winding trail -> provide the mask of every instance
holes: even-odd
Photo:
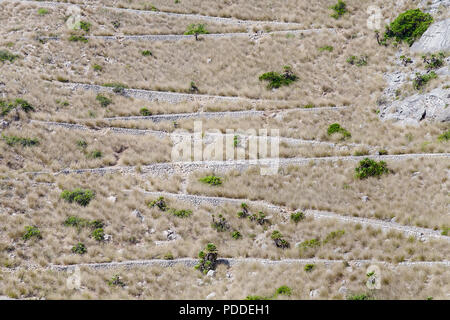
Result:
[[[75,5],[82,8],[103,9],[108,9],[121,12],[127,12],[139,14],[146,14],[150,15],[171,17],[188,18],[218,23],[250,26],[261,25],[283,26],[295,28],[301,28],[303,25],[299,23],[274,21],[254,20],[246,20],[233,18],[212,16],[203,15],[199,14],[179,13],[148,10],[142,10],[126,8],[121,8],[103,5],[95,5],[77,4],[54,1],[43,1],[21,0],[8,0],[9,2],[32,3],[44,7],[50,7],[65,6],[67,7]]]
[[[225,172],[229,170],[244,170],[255,166],[266,167],[268,166],[275,169],[292,165],[305,165],[315,163],[347,161],[356,162],[368,158],[376,160],[393,161],[402,161],[410,159],[420,159],[431,158],[435,159],[446,158],[450,158],[450,153],[437,153],[435,154],[412,154],[388,155],[341,156],[321,157],[297,158],[267,158],[255,160],[240,160],[218,161],[196,161],[156,163],[139,167],[133,166],[119,166],[84,169],[67,169],[56,172],[45,171],[31,172],[22,172],[35,176],[45,174],[55,175],[70,174],[82,174],[86,173],[97,174],[102,174],[115,173],[149,175],[162,175],[187,174],[199,170],[211,170],[217,172]]]
[[[392,268],[400,266],[430,266],[439,265],[449,267],[450,265],[450,261],[446,260],[440,261],[403,262],[396,264],[381,261],[367,260],[337,260],[315,259],[289,259],[273,260],[257,258],[220,258],[217,260],[218,264],[223,264],[229,267],[238,265],[244,263],[257,263],[265,265],[301,264],[300,265],[323,263],[326,266],[337,264],[341,264],[347,262],[349,265],[357,267],[369,264],[380,264]],[[99,263],[89,263],[69,265],[52,265],[46,269],[57,271],[74,271],[76,267],[80,268],[85,267],[100,270],[119,268],[147,267],[151,266],[168,267],[172,267],[176,265],[183,265],[187,267],[193,267],[198,263],[198,259],[186,258],[177,258],[179,259],[167,260],[160,259],[144,260],[135,260],[119,262]]]
[[[59,122],[32,120],[29,122],[50,127],[61,127],[70,130],[90,131],[90,132],[106,134],[110,132],[115,134],[136,135],[151,135],[159,138],[179,136],[183,136],[194,137],[193,133],[185,132],[171,132],[143,129],[135,129],[119,127],[99,127],[93,128],[78,124]],[[308,140],[286,137],[256,136],[243,134],[237,132],[236,134],[230,134],[206,132],[204,136],[200,140],[206,139],[209,137],[227,137],[232,139],[237,136],[246,140],[250,138],[255,139],[262,139],[267,138],[268,140],[279,138],[279,142],[294,145],[321,145],[341,149],[345,149],[349,147],[364,147],[370,149],[371,152],[375,152],[379,146],[369,146],[362,144],[349,143],[347,144],[340,144],[324,141]]]
[[[374,227],[378,227],[385,231],[388,230],[394,230],[399,231],[407,235],[412,235],[421,238],[433,238],[450,241],[450,237],[442,235],[439,231],[430,229],[411,226],[406,226],[398,223],[366,218],[347,216],[332,212],[308,209],[299,209],[304,213],[316,219],[335,219],[343,222],[356,223],[364,225],[368,225]],[[208,203],[215,206],[219,206],[228,203],[240,205],[242,203],[255,206],[261,206],[283,213],[295,212],[299,210],[290,210],[287,208],[272,204],[265,201],[253,201],[246,199],[241,199],[205,196],[186,194],[181,194],[165,192],[151,192],[139,190],[139,192],[142,192],[146,195],[157,197],[161,196],[175,199],[191,203],[197,206],[203,203]],[[289,214],[285,217],[289,220]]]
[[[237,38],[248,38],[251,40],[257,40],[265,36],[276,35],[282,35],[309,34],[323,32],[337,32],[332,28],[324,28],[322,29],[312,29],[290,30],[282,31],[260,32],[255,33],[245,32],[217,33],[205,34],[199,35],[199,39],[214,39]],[[176,34],[144,34],[140,35],[95,35],[85,36],[85,38],[109,41],[173,41],[192,40],[196,38],[192,35]],[[57,41],[64,40],[64,37],[52,36],[45,37],[39,37],[39,40],[50,41]],[[21,38],[21,40],[28,40],[30,39]]]

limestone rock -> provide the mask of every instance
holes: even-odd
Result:
[[[423,35],[420,39],[415,41],[411,47],[411,51],[416,52],[429,52],[450,51],[450,18],[445,20],[444,20],[433,23]]]

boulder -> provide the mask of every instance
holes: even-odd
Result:
[[[425,94],[418,93],[403,100],[397,100],[388,105],[383,106],[380,110],[380,118],[386,120],[401,121],[402,124],[418,125],[420,121],[426,120],[442,122],[446,122],[450,121],[450,89],[437,88]]]
[[[450,51],[450,18],[445,20],[444,20],[433,23],[423,35],[420,39],[415,41],[411,47],[411,51],[416,52],[431,52]]]

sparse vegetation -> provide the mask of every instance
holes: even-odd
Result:
[[[359,166],[355,168],[356,176],[359,179],[365,179],[369,177],[380,176],[389,172],[386,162],[382,161],[377,162],[377,161],[368,158],[364,158],[366,159],[360,161]]]
[[[413,81],[413,87],[417,90],[419,90],[426,86],[428,82],[432,80],[437,78],[437,74],[433,71],[432,71],[425,74],[416,73],[416,76]]]
[[[39,142],[37,138],[27,138],[15,136],[7,136],[2,134],[2,138],[6,143],[7,145],[12,146],[19,145],[23,147],[27,147],[39,145]]]
[[[96,96],[96,100],[100,103],[101,107],[105,108],[105,107],[109,106],[112,102],[113,101],[109,98],[100,94],[99,94]]]
[[[33,226],[26,226],[25,229],[25,231],[22,236],[22,239],[26,241],[27,240],[32,239],[30,238],[42,239],[41,233],[39,229],[37,227]]]
[[[293,82],[297,80],[298,78],[292,71],[290,66],[285,66],[284,69],[284,73],[280,74],[276,72],[269,72],[262,74],[259,78],[260,81],[266,81],[270,83],[267,86],[268,89],[274,89],[279,88],[282,86],[288,86]]]
[[[71,191],[69,190],[65,190],[61,193],[60,197],[70,203],[74,202],[82,206],[87,206],[90,202],[95,196],[95,194],[92,190],[86,189],[77,188]]]
[[[222,181],[220,177],[213,176],[211,175],[212,176],[207,176],[200,179],[201,182],[205,183],[210,185],[217,186],[222,184]]]
[[[7,61],[11,62],[15,62],[13,61],[18,58],[18,55],[15,55],[6,50],[0,50],[0,61],[3,62]]]
[[[364,66],[366,66],[368,62],[368,57],[365,55],[363,55],[359,57],[352,55],[347,60],[348,63],[352,65],[355,65],[359,67]]]

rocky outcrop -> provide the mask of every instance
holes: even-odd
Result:
[[[450,18],[445,20],[444,20],[433,23],[428,29],[422,36],[422,37],[413,44],[410,51],[417,52],[431,52],[450,51]]]
[[[395,101],[390,104],[385,106],[380,109],[380,116],[382,119],[400,121],[401,124],[417,125],[422,121],[426,120],[442,122],[446,121],[450,121],[450,89],[437,88],[428,93],[422,94],[418,93],[403,100],[399,100]]]

